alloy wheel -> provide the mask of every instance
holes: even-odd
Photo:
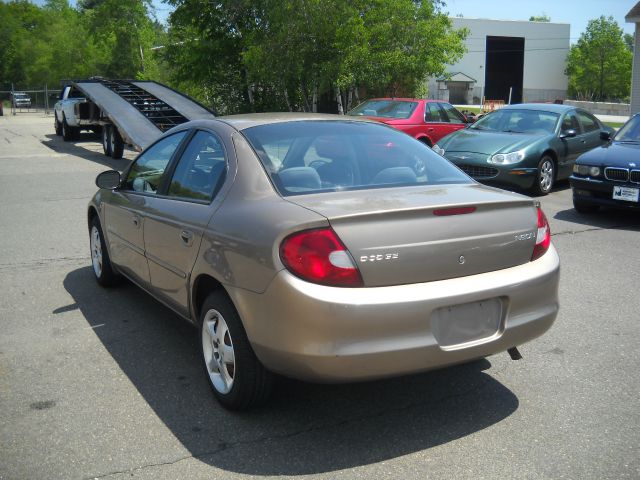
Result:
[[[554,172],[554,168],[553,163],[550,159],[545,159],[540,167],[539,183],[540,181],[540,190],[544,192],[550,191],[553,184]]]
[[[204,359],[205,363],[211,382],[216,390],[221,394],[225,394],[229,393],[233,386],[236,371],[235,354],[230,332],[227,324],[221,313],[214,309],[210,309],[206,314],[203,321],[202,334],[202,340]]]
[[[93,226],[91,230],[90,241],[91,256],[92,260],[92,264],[96,277],[100,277],[102,273],[102,253],[100,233],[96,226]]]

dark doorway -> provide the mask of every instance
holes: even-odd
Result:
[[[506,104],[509,99],[509,92],[512,87],[511,103],[522,103],[522,98],[525,38],[519,37],[507,37],[487,36],[486,47],[485,94],[486,100],[503,100]]]

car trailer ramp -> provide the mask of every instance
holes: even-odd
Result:
[[[190,120],[199,119],[211,119],[215,117],[213,113],[194,100],[168,87],[156,82],[147,81],[93,79],[73,82],[76,88],[100,109],[101,123],[109,129],[111,124],[116,127],[122,141],[133,146],[135,150],[140,151],[152,143],[164,132],[175,126]]]

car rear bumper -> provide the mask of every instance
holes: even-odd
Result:
[[[515,267],[477,275],[427,283],[371,288],[336,288],[310,284],[295,277],[286,271],[280,271],[263,295],[232,287],[229,292],[238,309],[256,354],[266,367],[278,373],[307,380],[327,382],[340,382],[378,378],[413,373],[463,362],[501,352],[537,337],[550,328],[558,313],[559,258],[552,245],[548,252],[538,260]],[[449,324],[442,324],[442,313],[467,305],[477,306],[480,301],[497,302],[503,305],[495,331],[484,330],[478,338],[469,337],[465,329],[474,328],[474,317],[461,320],[462,327],[443,334]],[[456,335],[462,340],[457,344]]]
[[[589,204],[609,207],[629,209],[640,209],[640,203],[613,199],[613,190],[614,186],[620,186],[634,188],[640,188],[640,184],[617,182],[613,182],[606,180],[583,177],[577,177],[573,175],[569,178],[574,200],[584,204]]]

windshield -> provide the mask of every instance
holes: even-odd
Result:
[[[487,114],[470,127],[472,129],[516,133],[541,134],[551,134],[555,132],[556,126],[559,118],[559,114],[545,111],[519,109],[501,109]]]
[[[629,142],[640,142],[640,116],[634,116],[624,125],[619,130],[614,137],[614,141]]]
[[[411,115],[417,106],[418,102],[394,100],[369,100],[359,105],[347,113],[347,115],[358,116],[371,116],[389,118],[408,119]]]
[[[422,143],[399,131],[373,123],[341,121],[300,121],[264,125],[250,128],[242,131],[258,155],[278,191],[284,196],[320,192],[327,192],[344,190],[455,183],[472,183],[471,179],[450,163]]]

